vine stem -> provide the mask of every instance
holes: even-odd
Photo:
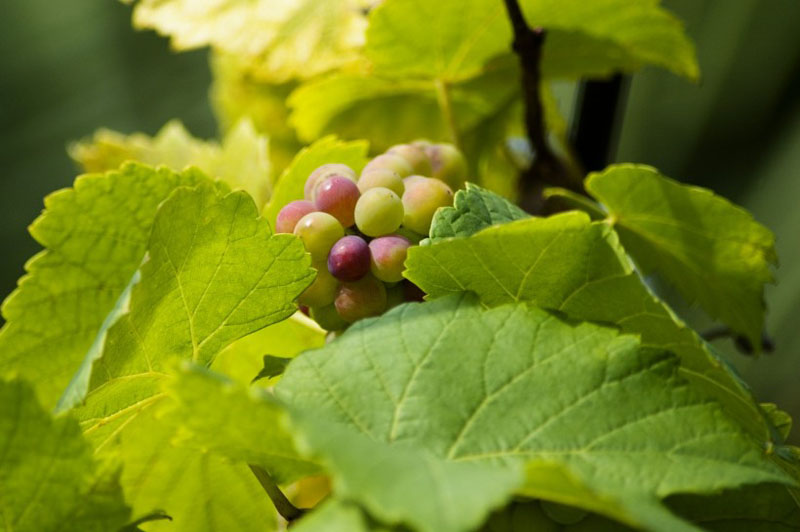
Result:
[[[256,465],[248,464],[251,470],[269,497],[278,512],[288,523],[299,518],[304,514],[304,510],[295,507],[282,492],[274,480],[266,470]]]
[[[521,206],[532,212],[538,212],[542,206],[541,190],[548,185],[563,187],[584,194],[581,181],[551,148],[548,142],[547,137],[541,91],[541,63],[542,51],[547,32],[542,28],[530,28],[525,20],[517,0],[503,0],[512,25],[514,38],[512,48],[519,58],[522,72],[522,89],[525,106],[524,118],[526,130],[535,154],[534,162],[531,167],[522,172],[520,183]]]
[[[452,101],[448,84],[444,80],[436,79],[435,84],[438,102],[450,136],[452,143],[461,149],[460,137],[452,105]]]

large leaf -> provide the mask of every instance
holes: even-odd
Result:
[[[93,460],[91,448],[82,436],[77,421],[64,417],[52,418],[38,402],[31,387],[21,381],[0,381],[0,481],[0,530],[7,532],[38,532],[42,531],[107,532],[121,528],[129,519],[130,509],[124,504],[116,473]]]
[[[660,0],[594,0],[588,3],[582,0],[521,0],[521,7],[530,26],[547,28],[548,34],[544,50],[542,70],[545,76],[577,78],[588,75],[601,76],[618,71],[634,72],[646,64],[661,66],[689,79],[698,79],[699,71],[695,51],[679,20],[659,5]]]
[[[333,137],[325,137],[299,152],[290,165],[284,172],[277,183],[272,197],[264,211],[264,217],[273,225],[280,209],[291,201],[303,199],[305,182],[310,174],[318,167],[324,164],[333,163],[345,164],[351,167],[355,172],[360,172],[367,161],[368,143],[364,141],[343,142]]]
[[[129,3],[135,2],[133,18],[135,27],[153,29],[171,37],[172,45],[180,51],[209,45],[248,60],[259,77],[272,81],[282,82],[292,78],[307,78],[353,61],[364,42],[366,21],[361,9],[365,5],[365,0],[286,0],[279,2],[267,0],[242,1],[236,0],[214,0],[199,3],[193,0],[122,0]]]
[[[144,256],[157,207],[175,188],[207,181],[199,172],[188,170],[179,174],[164,168],[157,169],[137,164],[127,164],[118,171],[80,176],[72,188],[53,193],[45,199],[46,211],[30,226],[31,235],[47,249],[26,263],[27,275],[20,280],[18,289],[3,303],[2,311],[7,323],[0,332],[0,374],[17,374],[31,381],[44,405],[49,408],[54,405],[95,340],[102,326],[141,263]]]
[[[569,323],[539,309],[515,303],[486,311],[473,297],[455,296],[429,303],[404,305],[375,320],[361,322],[324,348],[297,356],[277,386],[277,395],[298,411],[306,440],[330,467],[336,494],[359,501],[376,517],[389,523],[404,522],[421,531],[443,532],[473,529],[516,490],[537,490],[537,495],[547,499],[547,485],[535,474],[540,467],[559,467],[573,474],[595,498],[591,509],[652,530],[679,530],[678,521],[656,501],[673,493],[707,493],[748,483],[792,481],[764,455],[759,446],[724,414],[720,406],[681,379],[676,358],[666,352],[641,347],[637,339],[597,325]],[[523,488],[520,469],[528,463],[533,468]]]
[[[406,276],[433,297],[468,291],[475,292],[488,306],[517,301],[529,301],[541,307],[561,311],[576,319],[613,323],[626,332],[640,335],[644,345],[672,351],[680,357],[682,373],[702,388],[715,395],[744,426],[758,439],[780,444],[780,437],[769,426],[761,410],[746,387],[692,330],[687,327],[661,302],[652,294],[636,273],[621,248],[613,229],[606,223],[592,222],[585,213],[571,212],[547,218],[532,218],[486,229],[468,238],[451,239],[431,245],[412,248],[406,262]]]
[[[389,529],[379,526],[375,526],[364,516],[362,511],[355,505],[334,499],[323,502],[311,513],[298,522],[293,528],[293,532],[388,532]]]
[[[171,400],[167,421],[181,428],[185,444],[215,453],[241,464],[252,464],[262,466],[280,483],[286,483],[320,472],[319,466],[301,456],[296,450],[290,431],[286,410],[267,392],[259,388],[247,389],[217,375],[194,366],[188,366],[169,386],[167,392]]]
[[[493,225],[501,224],[530,217],[527,213],[512,203],[500,196],[471,183],[466,183],[466,189],[456,192],[453,207],[442,208],[436,212],[430,230],[430,240],[434,242],[449,237],[466,237]]]
[[[127,135],[104,129],[97,131],[92,138],[75,143],[69,149],[71,157],[87,172],[99,172],[116,169],[125,161],[133,160],[152,165],[165,165],[175,170],[181,170],[188,166],[196,166],[209,176],[223,180],[233,188],[246,190],[259,205],[263,205],[269,197],[272,188],[267,138],[258,134],[249,119],[243,119],[232,127],[221,143],[197,140],[186,130],[182,123],[176,120],[168,123],[152,138],[142,133]]]
[[[616,165],[601,173],[592,174],[586,181],[587,190],[605,206],[625,248],[647,272],[657,271],[677,287],[687,300],[698,303],[712,316],[721,320],[734,330],[747,336],[753,346],[760,346],[764,315],[763,285],[773,280],[769,265],[777,263],[773,234],[767,228],[756,222],[748,212],[705,189],[680,184],[661,175],[651,167],[636,165]]]

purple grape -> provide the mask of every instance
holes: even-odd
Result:
[[[340,317],[346,321],[351,323],[360,319],[381,314],[387,308],[387,295],[385,285],[369,274],[358,281],[343,283],[339,290],[335,303],[336,310]]]
[[[339,176],[333,176],[320,183],[316,189],[314,203],[317,209],[332,215],[346,228],[351,226],[355,223],[354,214],[355,206],[360,196],[360,192],[358,187],[355,182],[347,178]]]
[[[352,235],[348,235],[338,240],[334,245],[329,253],[327,263],[329,272],[336,278],[342,281],[349,282],[356,281],[364,277],[370,271],[370,249],[365,240],[358,236]]]
[[[297,200],[289,203],[281,209],[277,216],[275,227],[275,233],[292,233],[298,222],[302,217],[316,210],[315,206],[310,201],[302,200]]]
[[[318,184],[322,183],[325,179],[336,176],[343,177],[356,181],[356,174],[349,166],[342,164],[325,164],[319,167],[312,172],[307,179],[304,188],[304,196],[306,200],[314,201],[314,193]]]
[[[369,243],[369,247],[371,259],[371,265],[370,270],[375,277],[382,281],[391,283],[403,280],[404,263],[407,255],[407,251],[411,244],[408,239],[397,235],[393,235],[376,238]]]

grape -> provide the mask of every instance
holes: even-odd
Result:
[[[340,317],[336,309],[335,305],[331,304],[320,307],[312,307],[310,310],[310,315],[318,324],[322,328],[329,331],[338,331],[346,328],[349,324]]]
[[[303,242],[306,249],[311,255],[313,263],[322,263],[327,260],[328,253],[332,247],[338,240],[344,236],[344,229],[337,219],[329,214],[321,212],[312,212],[302,217],[298,222],[294,230],[294,234],[298,236]]]
[[[369,274],[357,281],[342,284],[335,301],[336,310],[341,318],[348,322],[353,322],[363,318],[379,315],[387,308],[387,297],[385,285]]]
[[[415,232],[428,235],[432,219],[436,210],[440,207],[452,205],[453,197],[453,192],[447,185],[438,179],[424,178],[413,182],[406,188],[402,201],[404,212],[403,225]]]
[[[318,307],[330,305],[334,302],[339,288],[339,282],[328,270],[323,263],[319,266],[315,266],[317,270],[317,275],[313,283],[302,293],[298,299],[299,304],[309,307]]]
[[[548,517],[557,523],[564,525],[573,525],[578,523],[584,519],[588,513],[582,509],[553,502],[541,500],[541,508]]]
[[[304,188],[304,196],[306,200],[313,200],[315,190],[317,185],[326,179],[335,176],[344,177],[356,182],[356,173],[346,164],[325,164],[319,167],[312,172],[307,179]]]
[[[376,238],[369,243],[369,247],[371,258],[370,270],[373,275],[380,280],[386,282],[400,282],[403,278],[404,264],[407,254],[407,250],[411,244],[407,239],[401,236],[394,235]]]
[[[403,222],[404,215],[403,204],[399,196],[387,188],[379,187],[367,190],[359,199],[355,208],[355,221],[358,228],[363,234],[372,237],[381,236],[395,232]]]
[[[453,189],[457,189],[462,187],[467,175],[467,164],[465,158],[457,148],[450,144],[434,144],[426,147],[426,152],[431,162],[432,168],[432,177],[440,179],[446,183]]]
[[[388,169],[393,171],[402,177],[405,177],[414,173],[412,166],[406,159],[396,154],[385,153],[374,158],[365,166],[362,173],[366,173],[375,169]]]
[[[328,269],[333,276],[339,280],[352,282],[362,278],[370,271],[370,246],[359,236],[348,235],[337,241],[332,248],[328,256],[327,263]]]
[[[432,175],[432,167],[431,162],[424,148],[413,144],[400,144],[390,148],[387,153],[399,155],[405,159],[411,166],[414,173],[428,176]]]
[[[404,190],[412,185],[412,184],[420,181],[426,179],[426,177],[425,176],[417,175],[413,175],[403,178]]]
[[[362,173],[358,183],[358,187],[362,194],[372,188],[383,187],[391,190],[401,197],[404,191],[404,179],[398,174],[392,170],[384,168],[376,168]]]
[[[354,223],[354,211],[356,203],[360,195],[358,186],[351,180],[347,178],[339,176],[333,176],[320,183],[317,187],[314,195],[315,199],[314,203],[317,209],[332,215],[341,223],[343,227],[351,227]]]
[[[316,210],[315,206],[310,201],[302,200],[297,200],[289,203],[281,209],[277,216],[275,227],[275,233],[292,233],[298,222],[302,217]]]

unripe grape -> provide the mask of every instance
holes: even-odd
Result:
[[[311,255],[313,263],[324,263],[327,259],[328,254],[333,245],[344,236],[344,229],[337,219],[329,214],[321,212],[313,212],[304,216],[298,222],[294,230],[294,234],[298,236],[303,242],[306,249]]]
[[[404,158],[396,154],[385,153],[374,158],[365,166],[362,173],[366,173],[375,169],[388,169],[393,171],[402,177],[405,177],[413,173],[413,169],[410,163]]]
[[[322,183],[326,179],[336,176],[347,178],[355,182],[356,180],[356,174],[348,165],[333,163],[331,164],[325,164],[319,167],[312,172],[307,179],[304,188],[304,196],[306,200],[314,201],[314,192],[318,184]]]
[[[380,187],[387,188],[391,190],[401,197],[404,191],[404,179],[398,174],[392,170],[384,168],[376,168],[362,173],[358,183],[358,187],[362,194],[370,189]]]
[[[342,281],[352,282],[362,278],[370,271],[370,248],[364,240],[358,236],[349,235],[343,237],[334,244],[328,256],[327,263],[327,267],[332,276]]]
[[[424,148],[413,144],[400,144],[390,148],[387,153],[399,155],[408,161],[411,166],[414,173],[427,176],[432,175],[432,167],[431,162]]]
[[[431,162],[433,172],[430,176],[440,179],[450,186],[454,190],[462,187],[467,177],[467,163],[463,155],[456,147],[451,144],[434,144],[426,148],[426,152]]]
[[[353,225],[354,221],[354,209],[360,195],[359,189],[355,182],[347,178],[339,176],[334,176],[325,180],[318,185],[315,191],[315,199],[314,203],[317,209],[332,215],[341,223],[343,227],[349,227]]]
[[[387,308],[387,297],[385,285],[370,274],[357,281],[342,284],[335,301],[336,310],[341,318],[348,322],[354,322],[360,319],[381,314]]]
[[[403,225],[415,232],[427,235],[435,212],[438,208],[452,205],[453,199],[453,192],[445,183],[437,179],[427,178],[413,182],[407,187],[402,199],[404,214]]]
[[[289,203],[281,209],[277,216],[275,227],[275,233],[292,233],[298,222],[302,217],[316,210],[315,206],[310,201],[302,200],[297,200]]]
[[[355,221],[358,228],[363,234],[372,237],[377,237],[392,233],[398,229],[403,222],[404,216],[403,203],[399,196],[387,188],[378,187],[367,190],[358,200],[355,210]]]
[[[376,238],[369,243],[369,247],[371,260],[370,270],[373,275],[380,280],[386,282],[398,282],[403,279],[404,263],[407,255],[407,251],[411,244],[405,237],[395,235]]]
[[[310,312],[311,318],[315,320],[320,327],[329,331],[338,331],[347,327],[349,323],[342,319],[339,315],[334,304],[323,306],[324,307],[311,307]]]
[[[413,175],[406,177],[403,179],[404,189],[409,187],[414,183],[418,182],[422,180],[427,179],[425,176],[417,175]]]
[[[334,302],[339,288],[339,282],[328,270],[323,263],[315,267],[317,270],[317,275],[313,283],[298,297],[298,304],[309,307],[318,307],[330,305]]]

